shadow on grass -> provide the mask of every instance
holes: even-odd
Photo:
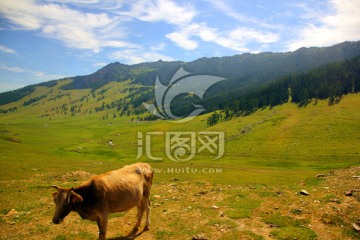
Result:
[[[133,231],[128,234],[127,236],[123,236],[119,237],[111,238],[108,240],[131,240],[135,239],[140,236],[145,232],[148,230],[142,230],[142,231],[137,233]]]

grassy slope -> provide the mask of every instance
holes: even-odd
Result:
[[[171,167],[179,169],[190,167],[200,169],[205,168],[221,168],[223,173],[214,174],[158,173],[155,178],[154,193],[162,196],[158,202],[158,209],[154,208],[153,222],[156,227],[154,231],[143,235],[141,239],[176,239],[176,233],[183,239],[188,239],[193,233],[206,233],[213,238],[233,239],[235,235],[249,236],[248,239],[260,239],[271,232],[265,222],[270,220],[263,216],[262,206],[276,202],[272,197],[277,190],[289,194],[299,188],[302,180],[309,179],[319,173],[327,172],[333,169],[359,165],[360,161],[360,111],[360,95],[347,95],[338,105],[328,106],[324,100],[301,109],[290,103],[270,109],[260,110],[250,116],[232,119],[209,128],[206,124],[207,115],[201,116],[186,124],[177,124],[165,121],[131,123],[131,117],[102,120],[105,112],[73,116],[56,114],[49,119],[40,117],[45,111],[69,102],[69,97],[64,97],[55,101],[46,101],[53,96],[49,95],[43,104],[25,107],[13,113],[0,116],[0,164],[0,214],[7,214],[11,208],[21,212],[18,218],[2,216],[0,223],[5,229],[0,236],[6,239],[16,239],[13,229],[22,233],[25,238],[70,239],[93,239],[97,226],[86,221],[80,221],[77,216],[72,215],[66,228],[49,225],[53,209],[49,195],[51,191],[48,186],[54,184],[72,186],[87,178],[89,174],[82,177],[72,173],[81,170],[87,173],[99,173],[134,162],[137,154],[137,132],[162,131],[224,131],[226,136],[224,157],[216,161],[212,161],[213,155],[199,154],[191,162],[177,163],[167,160],[150,163],[154,168],[166,170]],[[121,83],[113,83],[102,101],[109,102],[116,98],[115,91],[124,87]],[[154,155],[165,157],[163,138],[156,138],[153,145]],[[89,94],[89,90],[71,91],[71,102]],[[206,188],[211,194],[200,200],[191,196]],[[210,207],[214,204],[219,205],[225,213],[226,218],[217,220],[219,213]],[[90,108],[99,104],[96,98],[89,97],[89,101],[81,108]],[[351,238],[351,234],[344,234],[339,226],[333,229],[337,237]],[[126,223],[133,220],[133,213],[126,213],[125,219],[113,220],[117,223]],[[198,226],[188,223],[186,214],[191,210]],[[40,88],[28,99],[47,93],[50,89]],[[244,223],[251,231],[246,233],[242,231],[232,232]],[[173,178],[180,178],[179,187],[174,189],[170,184]],[[113,235],[124,235],[131,226],[124,226],[125,230],[113,231]],[[293,221],[289,227],[304,234]],[[78,223],[80,231],[72,233],[74,222]],[[213,189],[225,189],[224,193],[218,194]],[[21,106],[23,101],[5,107]],[[320,229],[315,229],[318,235],[325,236]],[[312,227],[306,229],[306,234],[312,234]],[[114,146],[107,145],[108,140],[113,140]],[[176,210],[180,210],[174,215],[166,215]],[[272,234],[287,234],[285,227],[283,232]],[[148,161],[144,155],[140,161]],[[217,229],[222,225],[226,226],[222,230]],[[261,225],[252,226],[254,222]],[[254,194],[250,189],[256,189]]]

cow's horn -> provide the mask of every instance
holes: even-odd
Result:
[[[52,185],[51,187],[57,189],[58,191],[59,188],[60,187],[56,185]]]

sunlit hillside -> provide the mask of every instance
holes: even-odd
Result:
[[[80,221],[78,216],[72,213],[65,228],[49,225],[53,209],[50,185],[74,186],[91,176],[137,161],[149,162],[156,171],[153,192],[153,230],[140,235],[138,239],[180,239],[187,239],[199,232],[215,240],[227,235],[229,240],[237,236],[245,236],[249,239],[266,239],[270,235],[303,238],[299,236],[350,239],[358,237],[350,225],[358,216],[356,211],[347,211],[344,202],[357,206],[356,198],[345,197],[342,191],[356,189],[357,180],[351,176],[360,174],[355,169],[350,173],[335,175],[326,175],[336,169],[359,165],[360,133],[360,113],[355,110],[360,108],[360,97],[357,93],[344,96],[338,104],[329,106],[327,101],[312,102],[302,109],[291,103],[260,110],[251,115],[223,121],[212,127],[207,126],[207,115],[200,116],[186,124],[177,124],[170,121],[136,121],[133,116],[113,117],[111,112],[107,112],[108,118],[104,118],[104,112],[87,114],[82,111],[77,114],[52,112],[52,109],[72,101],[81,106],[81,99],[90,93],[86,90],[70,90],[68,95],[54,101],[49,89],[39,88],[29,99],[45,93],[49,95],[34,105],[22,106],[20,101],[8,107],[19,107],[17,111],[2,114],[0,118],[1,182],[1,203],[0,207],[2,235],[8,239],[16,239],[20,236],[29,239],[37,239],[41,236],[50,239],[95,239],[96,226],[87,221]],[[197,154],[192,160],[178,163],[166,158],[164,137],[153,137],[151,154],[163,160],[152,161],[145,153],[138,160],[138,133],[165,132],[225,132],[225,151],[221,159],[213,160],[215,155],[205,151]],[[110,236],[125,235],[128,227],[116,230],[115,223],[122,225],[133,221],[135,212],[131,211],[111,219]],[[293,196],[303,188],[313,191],[309,200]],[[96,98],[89,97],[89,101],[83,100],[83,110],[97,104]],[[329,207],[334,204],[344,212],[339,217]],[[195,226],[187,221],[188,214],[201,223]],[[342,182],[341,191],[334,185],[327,185],[328,181]],[[318,207],[329,209],[327,215],[321,212],[314,215]],[[171,218],[166,217],[169,210],[179,212]],[[108,91],[115,91],[122,84],[113,84]],[[269,212],[268,206],[282,209]],[[319,174],[325,174],[324,180],[315,177]],[[175,227],[179,221],[183,222],[180,228]],[[324,227],[330,227],[331,232],[324,231]],[[271,229],[274,224],[280,226],[275,230]],[[308,207],[298,201],[307,201]],[[224,234],[218,235],[220,226]],[[72,231],[76,223],[77,232]]]
[[[22,89],[23,97],[16,96],[15,92],[2,94],[1,100],[9,103],[0,105],[0,149],[1,153],[0,188],[0,238],[9,239],[81,239],[96,239],[97,226],[81,219],[75,214],[69,215],[64,226],[55,226],[50,223],[54,207],[51,197],[51,185],[74,187],[92,176],[139,161],[148,162],[155,172],[152,194],[153,210],[151,231],[139,233],[137,239],[330,239],[355,239],[360,236],[353,227],[360,217],[358,212],[360,195],[358,182],[360,159],[360,106],[358,57],[350,60],[319,67],[304,73],[289,75],[260,86],[254,83],[251,91],[241,96],[232,96],[230,92],[223,92],[229,96],[224,99],[219,95],[209,100],[216,108],[185,123],[154,118],[143,106],[142,102],[152,102],[155,87],[131,80],[108,81],[95,88],[70,88],[64,86],[81,85],[83,78],[58,80]],[[126,213],[114,214],[110,220],[109,235],[113,239],[127,239],[119,236],[126,236],[134,220],[134,210]],[[184,99],[192,103],[195,98],[190,92]],[[104,72],[101,71],[88,78],[98,84],[96,76]],[[305,196],[301,194],[301,189],[310,194]],[[8,102],[3,96],[13,97]],[[147,73],[151,73],[150,69],[142,69]]]

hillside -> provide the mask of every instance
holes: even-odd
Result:
[[[49,186],[54,184],[71,187],[81,183],[91,176],[137,161],[148,161],[156,171],[152,193],[152,221],[151,230],[140,234],[136,239],[190,239],[199,234],[209,239],[232,239],[236,238],[251,239],[356,239],[360,236],[351,227],[358,219],[359,197],[358,192],[359,180],[352,176],[359,176],[359,164],[360,111],[360,94],[348,94],[336,105],[329,106],[327,100],[319,100],[316,105],[310,104],[304,109],[291,102],[282,105],[257,111],[250,115],[232,119],[207,128],[206,120],[209,115],[200,116],[187,124],[175,124],[167,121],[133,122],[130,117],[102,120],[100,111],[91,117],[84,115],[69,117],[39,118],[37,113],[31,113],[38,108],[27,108],[27,115],[20,115],[20,111],[0,116],[0,150],[2,154],[0,176],[0,225],[1,229],[0,238],[13,239],[95,239],[97,230],[96,224],[82,220],[75,214],[70,214],[63,225],[50,224],[54,208],[51,196],[52,190]],[[145,155],[136,161],[138,132],[195,131],[223,131],[226,137],[224,157],[216,161],[211,160],[214,156],[206,152],[199,153],[192,161],[178,163],[165,159],[161,161],[151,161]],[[127,235],[135,219],[135,210],[126,213],[112,215],[109,224],[109,239],[120,239]],[[152,146],[154,156],[165,157],[163,138],[155,138]],[[304,188],[311,194],[305,197],[298,193]],[[84,90],[72,90],[72,97]],[[352,196],[345,196],[344,191],[353,191]],[[196,173],[186,172],[187,167]],[[315,177],[322,173],[324,177]]]
[[[142,120],[153,120],[157,118],[148,112],[143,106],[144,102],[154,102],[154,86],[148,86],[149,82],[153,82],[157,75],[163,79],[170,79],[180,65],[190,69],[195,66],[196,72],[200,74],[210,73],[204,70],[204,66],[200,66],[202,61],[207,62],[206,66],[214,72],[217,67],[222,70],[215,73],[227,75],[229,79],[216,84],[205,95],[202,101],[195,95],[180,95],[171,102],[171,110],[176,116],[186,115],[194,109],[194,104],[202,104],[208,112],[219,109],[223,111],[223,116],[215,114],[208,120],[210,125],[216,124],[221,118],[228,119],[232,117],[250,113],[257,109],[269,106],[272,107],[290,101],[303,106],[313,99],[330,99],[331,104],[336,103],[341,100],[342,95],[359,92],[360,88],[359,78],[360,72],[359,64],[360,56],[343,61],[328,64],[300,73],[295,72],[272,80],[272,76],[281,75],[281,71],[276,70],[282,64],[280,59],[287,58],[287,62],[291,63],[290,59],[297,59],[301,66],[305,65],[309,66],[310,59],[315,58],[317,63],[324,62],[319,60],[321,59],[329,61],[329,53],[333,57],[350,56],[347,52],[352,48],[355,55],[358,43],[345,43],[329,48],[301,49],[293,53],[279,54],[266,53],[253,55],[241,55],[228,58],[217,58],[197,60],[191,63],[167,62],[146,63],[130,66],[118,63],[111,64],[91,75],[48,82],[30,86],[14,91],[0,94],[0,115],[16,111],[18,116],[32,114],[45,118],[71,117],[99,113],[102,119],[112,119],[127,116]],[[279,62],[278,66],[273,69],[272,74],[267,74],[267,80],[258,78],[254,81],[247,77],[242,83],[244,88],[236,90],[236,86],[231,87],[233,80],[230,75],[235,73],[239,78],[243,73],[241,69],[245,64],[244,58],[249,58],[249,56],[259,60],[252,61],[260,71],[250,70],[259,75],[268,64],[260,64],[266,62],[264,59],[272,59],[267,63]],[[232,67],[230,71],[227,67],[235,65],[239,68]],[[318,51],[323,52],[315,55],[310,54]],[[307,62],[302,56],[309,56]],[[222,88],[227,84],[230,89]]]
[[[221,112],[215,111],[208,119],[208,125],[213,125],[222,120],[227,120],[235,116],[251,114],[255,110],[268,107],[272,107],[286,103],[290,101],[297,104],[300,107],[304,107],[313,102],[316,104],[318,100],[329,99],[329,105],[336,104],[341,101],[343,95],[360,92],[360,57],[356,57],[342,62],[332,63],[298,74],[289,75],[263,85],[262,87],[255,88],[239,97],[233,97],[227,101],[220,101],[219,108]]]
[[[127,95],[131,95],[131,106],[125,108],[136,108],[141,105],[142,101],[153,101],[153,86],[157,75],[163,83],[167,84],[176,70],[183,66],[185,70],[193,74],[202,74],[220,76],[228,79],[213,86],[205,96],[205,101],[213,104],[210,108],[216,107],[219,103],[227,100],[229,96],[235,97],[240,96],[249,91],[250,88],[258,87],[260,84],[269,82],[290,74],[300,73],[329,63],[343,61],[360,55],[360,42],[345,42],[334,46],[322,48],[302,48],[294,52],[280,53],[271,53],[245,54],[228,57],[203,58],[190,62],[167,62],[161,61],[150,63],[144,63],[133,65],[128,65],[117,63],[113,63],[108,65],[94,73],[86,76],[80,76],[28,86],[18,90],[4,93],[0,93],[0,108],[4,110],[8,109],[2,105],[18,101],[24,98],[38,100],[45,97],[39,96],[35,97],[34,91],[39,88],[44,87],[49,88],[49,95],[52,88],[61,85],[58,91],[77,90],[88,90],[92,93],[104,90],[106,85],[126,82],[129,86]],[[113,103],[121,109],[124,106],[119,106],[119,103]],[[142,86],[143,87],[132,92],[130,91]],[[116,95],[121,95],[122,88]],[[121,111],[126,113],[127,109]],[[194,99],[195,102],[199,99]]]
[[[177,97],[171,102],[171,110],[173,114],[180,116],[190,113],[194,108],[194,104],[202,104],[208,111],[215,111],[207,120],[209,126],[213,125],[222,120],[228,120],[233,117],[250,114],[259,109],[280,105],[291,101],[300,107],[308,105],[313,101],[316,105],[318,100],[328,99],[330,105],[339,103],[344,95],[360,92],[360,56],[340,62],[332,63],[312,69],[306,72],[284,76],[261,85],[255,85],[249,90],[238,97],[227,92],[222,93],[225,97],[204,98],[201,102],[198,97],[187,94]],[[35,114],[39,117],[49,119],[69,117],[75,117],[81,115],[98,118],[105,120],[131,116],[136,120],[153,120],[157,118],[146,110],[142,103],[154,101],[154,87],[135,84],[132,80],[112,81],[97,89],[85,89],[63,90],[64,86],[68,86],[73,80],[61,80],[37,86],[29,93],[20,100],[0,106],[0,114],[8,114],[16,116]]]
[[[51,185],[74,187],[92,176],[139,161],[147,162],[153,167],[155,174],[151,196],[152,212],[150,231],[139,233],[136,239],[265,239],[359,239],[360,235],[352,225],[359,222],[360,192],[359,188],[360,162],[360,131],[359,57],[320,66],[300,73],[296,72],[270,80],[259,79],[259,85],[249,80],[248,91],[233,90],[241,96],[232,95],[232,91],[223,91],[229,98],[214,93],[213,101],[222,109],[201,115],[185,124],[176,124],[172,121],[154,120],[142,106],[143,102],[154,99],[154,88],[149,83],[158,73],[161,78],[169,79],[178,66],[189,64],[178,62],[161,62],[140,64],[135,67],[114,63],[91,75],[52,81],[8,93],[0,94],[1,99],[8,99],[0,108],[0,229],[0,239],[95,239],[97,232],[97,224],[82,220],[75,214],[70,214],[62,225],[52,225],[51,220],[54,209]],[[189,133],[195,135],[195,156],[189,161],[172,161],[167,151],[166,133]],[[108,236],[112,239],[125,239],[135,220],[135,210],[124,213],[113,214],[110,218]],[[209,133],[219,133],[224,135],[224,153],[218,160],[212,145],[201,144]],[[221,121],[209,125],[209,120],[216,114],[222,114]],[[234,58],[269,56],[273,53],[234,56]],[[237,108],[242,100],[250,106],[249,111]],[[317,51],[321,49],[300,49],[297,53]],[[190,94],[185,99],[191,102],[196,101]],[[305,189],[310,195],[304,196],[299,193]],[[214,58],[199,61],[216,61],[220,59]],[[347,44],[336,46],[341,50]],[[157,70],[161,64],[165,71]]]
[[[231,119],[210,127],[207,126],[207,119],[211,114],[201,115],[187,124],[175,124],[169,121],[134,121],[133,116],[118,118],[103,119],[102,111],[90,115],[81,115],[70,117],[64,115],[56,117],[39,117],[41,105],[1,116],[0,120],[1,128],[0,143],[1,150],[4,156],[2,165],[5,172],[2,176],[7,177],[16,176],[16,171],[12,171],[18,161],[20,169],[30,169],[39,164],[46,162],[46,168],[57,169],[60,162],[66,166],[70,161],[75,163],[69,167],[75,169],[86,167],[86,163],[91,163],[92,168],[99,169],[93,162],[131,162],[136,159],[138,149],[137,142],[138,132],[194,132],[220,131],[225,133],[225,153],[220,161],[211,161],[213,155],[206,151],[194,157],[194,163],[207,165],[218,164],[229,167],[227,181],[234,181],[240,183],[236,175],[239,170],[231,170],[231,167],[262,169],[285,168],[285,172],[269,171],[268,177],[275,182],[281,182],[284,177],[290,182],[323,169],[339,168],[359,164],[360,134],[359,129],[360,113],[355,110],[360,108],[360,94],[348,94],[338,104],[329,106],[327,100],[320,100],[316,104],[310,104],[304,108],[300,108],[295,104],[289,102],[280,106],[258,110],[251,115]],[[159,166],[166,166],[174,164],[165,156],[163,137],[155,138],[152,147],[154,154],[160,157],[165,157],[163,161],[153,162]],[[255,172],[250,171],[241,179],[241,183],[269,181],[267,179],[258,179]],[[136,161],[151,161],[144,155]],[[111,140],[113,146],[107,144]],[[35,164],[32,159],[36,160]]]
[[[223,57],[203,58],[190,62],[167,62],[161,61],[150,63],[144,63],[133,65],[126,65],[118,63],[110,64],[90,75],[79,77],[75,77],[73,82],[63,87],[65,89],[81,89],[90,88],[95,89],[111,81],[123,81],[129,79],[133,79],[134,83],[138,83],[144,85],[153,85],[157,75],[166,83],[168,82],[176,70],[182,66],[188,71],[195,74],[203,74],[221,76],[230,80],[221,87],[229,90],[239,86],[243,87],[249,84],[259,83],[268,81],[290,73],[302,72],[318,66],[324,65],[331,62],[335,62],[345,60],[360,55],[360,42],[347,42],[330,47],[322,48],[302,48],[294,52],[280,53],[273,53],[245,54],[228,57]]]

